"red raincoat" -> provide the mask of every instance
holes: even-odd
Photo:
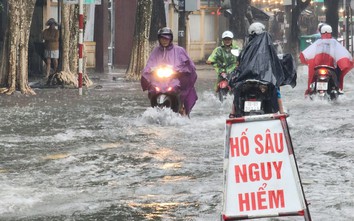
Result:
[[[309,72],[308,83],[308,88],[310,88],[310,85],[313,81],[314,72],[314,68],[319,65],[326,65],[331,66],[335,68],[340,67],[341,73],[339,79],[339,88],[343,91],[344,77],[353,67],[353,59],[351,55],[344,46],[341,45],[338,41],[334,39],[328,34],[323,34],[321,39],[319,39],[312,44],[303,51],[302,51],[300,55],[300,59],[301,63],[308,65]]]

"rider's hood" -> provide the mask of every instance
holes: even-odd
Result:
[[[266,32],[255,36],[246,46],[241,53],[240,58],[240,64],[238,68],[238,75],[237,82],[249,79],[254,79],[261,80],[272,83],[273,85],[280,86],[284,82],[285,78],[281,62],[278,57],[275,49],[270,35]]]
[[[174,71],[181,73],[180,77],[181,85],[181,90],[187,92],[193,89],[197,78],[196,69],[193,61],[189,57],[185,49],[179,46],[171,44],[166,48],[160,46],[156,47],[151,53],[142,74],[141,85],[143,90],[147,90],[151,82],[151,71],[152,69],[161,65],[169,65],[173,67]],[[195,97],[187,95],[186,94],[185,103],[184,102],[186,113],[189,113],[195,101]]]
[[[353,60],[352,56],[348,50],[341,44],[335,39],[331,38],[332,39],[319,39],[309,46],[303,51],[301,52],[300,57],[300,61],[305,64],[309,65],[309,70],[312,70],[314,66],[321,65],[327,65],[335,67],[338,66],[342,72],[343,77],[347,72],[353,68]]]

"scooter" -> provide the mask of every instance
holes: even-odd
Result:
[[[227,98],[227,95],[231,93],[231,88],[229,84],[230,77],[230,73],[225,73],[227,72],[223,71],[219,73],[218,78],[217,87],[216,91],[218,95],[219,100],[222,102]],[[235,56],[238,57],[240,52],[239,49],[231,49],[231,53]],[[228,66],[222,65],[218,65],[223,68],[221,69],[225,71]],[[216,63],[211,63],[214,64]],[[230,63],[229,65],[231,65]]]
[[[234,97],[234,102],[236,109],[236,117],[267,114],[274,113],[278,112],[277,99],[277,94],[276,89],[274,85],[268,82],[259,80],[249,79],[239,83],[239,85],[235,88],[237,96]]]
[[[179,73],[175,72],[171,66],[163,65],[153,69],[152,76],[152,80],[148,90],[148,95],[152,107],[169,108],[173,111],[177,113],[179,112],[181,107],[180,96],[181,89],[180,81],[178,78]]]
[[[219,74],[219,80],[218,82],[216,91],[218,95],[220,101],[223,102],[227,97],[227,96],[231,91],[231,87],[229,85],[229,80],[230,74],[225,74],[227,73],[223,72]]]
[[[310,84],[310,89],[309,93],[311,100],[315,96],[320,97],[318,98],[323,99],[336,100],[337,99],[340,93],[339,92],[337,75],[336,71],[333,67],[324,65],[320,65],[315,67],[314,82]]]

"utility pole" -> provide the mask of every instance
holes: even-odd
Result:
[[[179,0],[179,12],[178,29],[178,45],[184,48],[186,48],[186,17],[185,4],[185,0]]]
[[[343,18],[345,22],[345,46],[347,50],[351,50],[349,48],[349,33],[350,29],[349,24],[349,20],[350,12],[349,14],[350,7],[348,3],[344,0],[344,6],[343,6],[345,10],[345,17]]]
[[[354,34],[353,22],[351,18],[349,22],[349,23],[351,35],[350,51],[353,57],[354,48],[353,50],[354,43],[354,41],[353,37],[354,39],[353,32]],[[349,12],[350,12],[349,14],[351,15],[348,17],[352,18],[353,16],[354,1],[352,0],[350,2]]]
[[[84,22],[84,10],[83,3],[84,5],[84,0],[79,0],[79,34],[78,45],[79,49],[78,51],[79,55],[78,70],[78,81],[79,95],[82,95],[83,75],[83,52],[83,40],[84,34],[83,36]]]

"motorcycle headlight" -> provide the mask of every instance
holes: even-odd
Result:
[[[167,67],[163,67],[165,68],[161,68],[157,69],[157,76],[160,78],[167,78],[171,77],[174,73],[172,69]]]

